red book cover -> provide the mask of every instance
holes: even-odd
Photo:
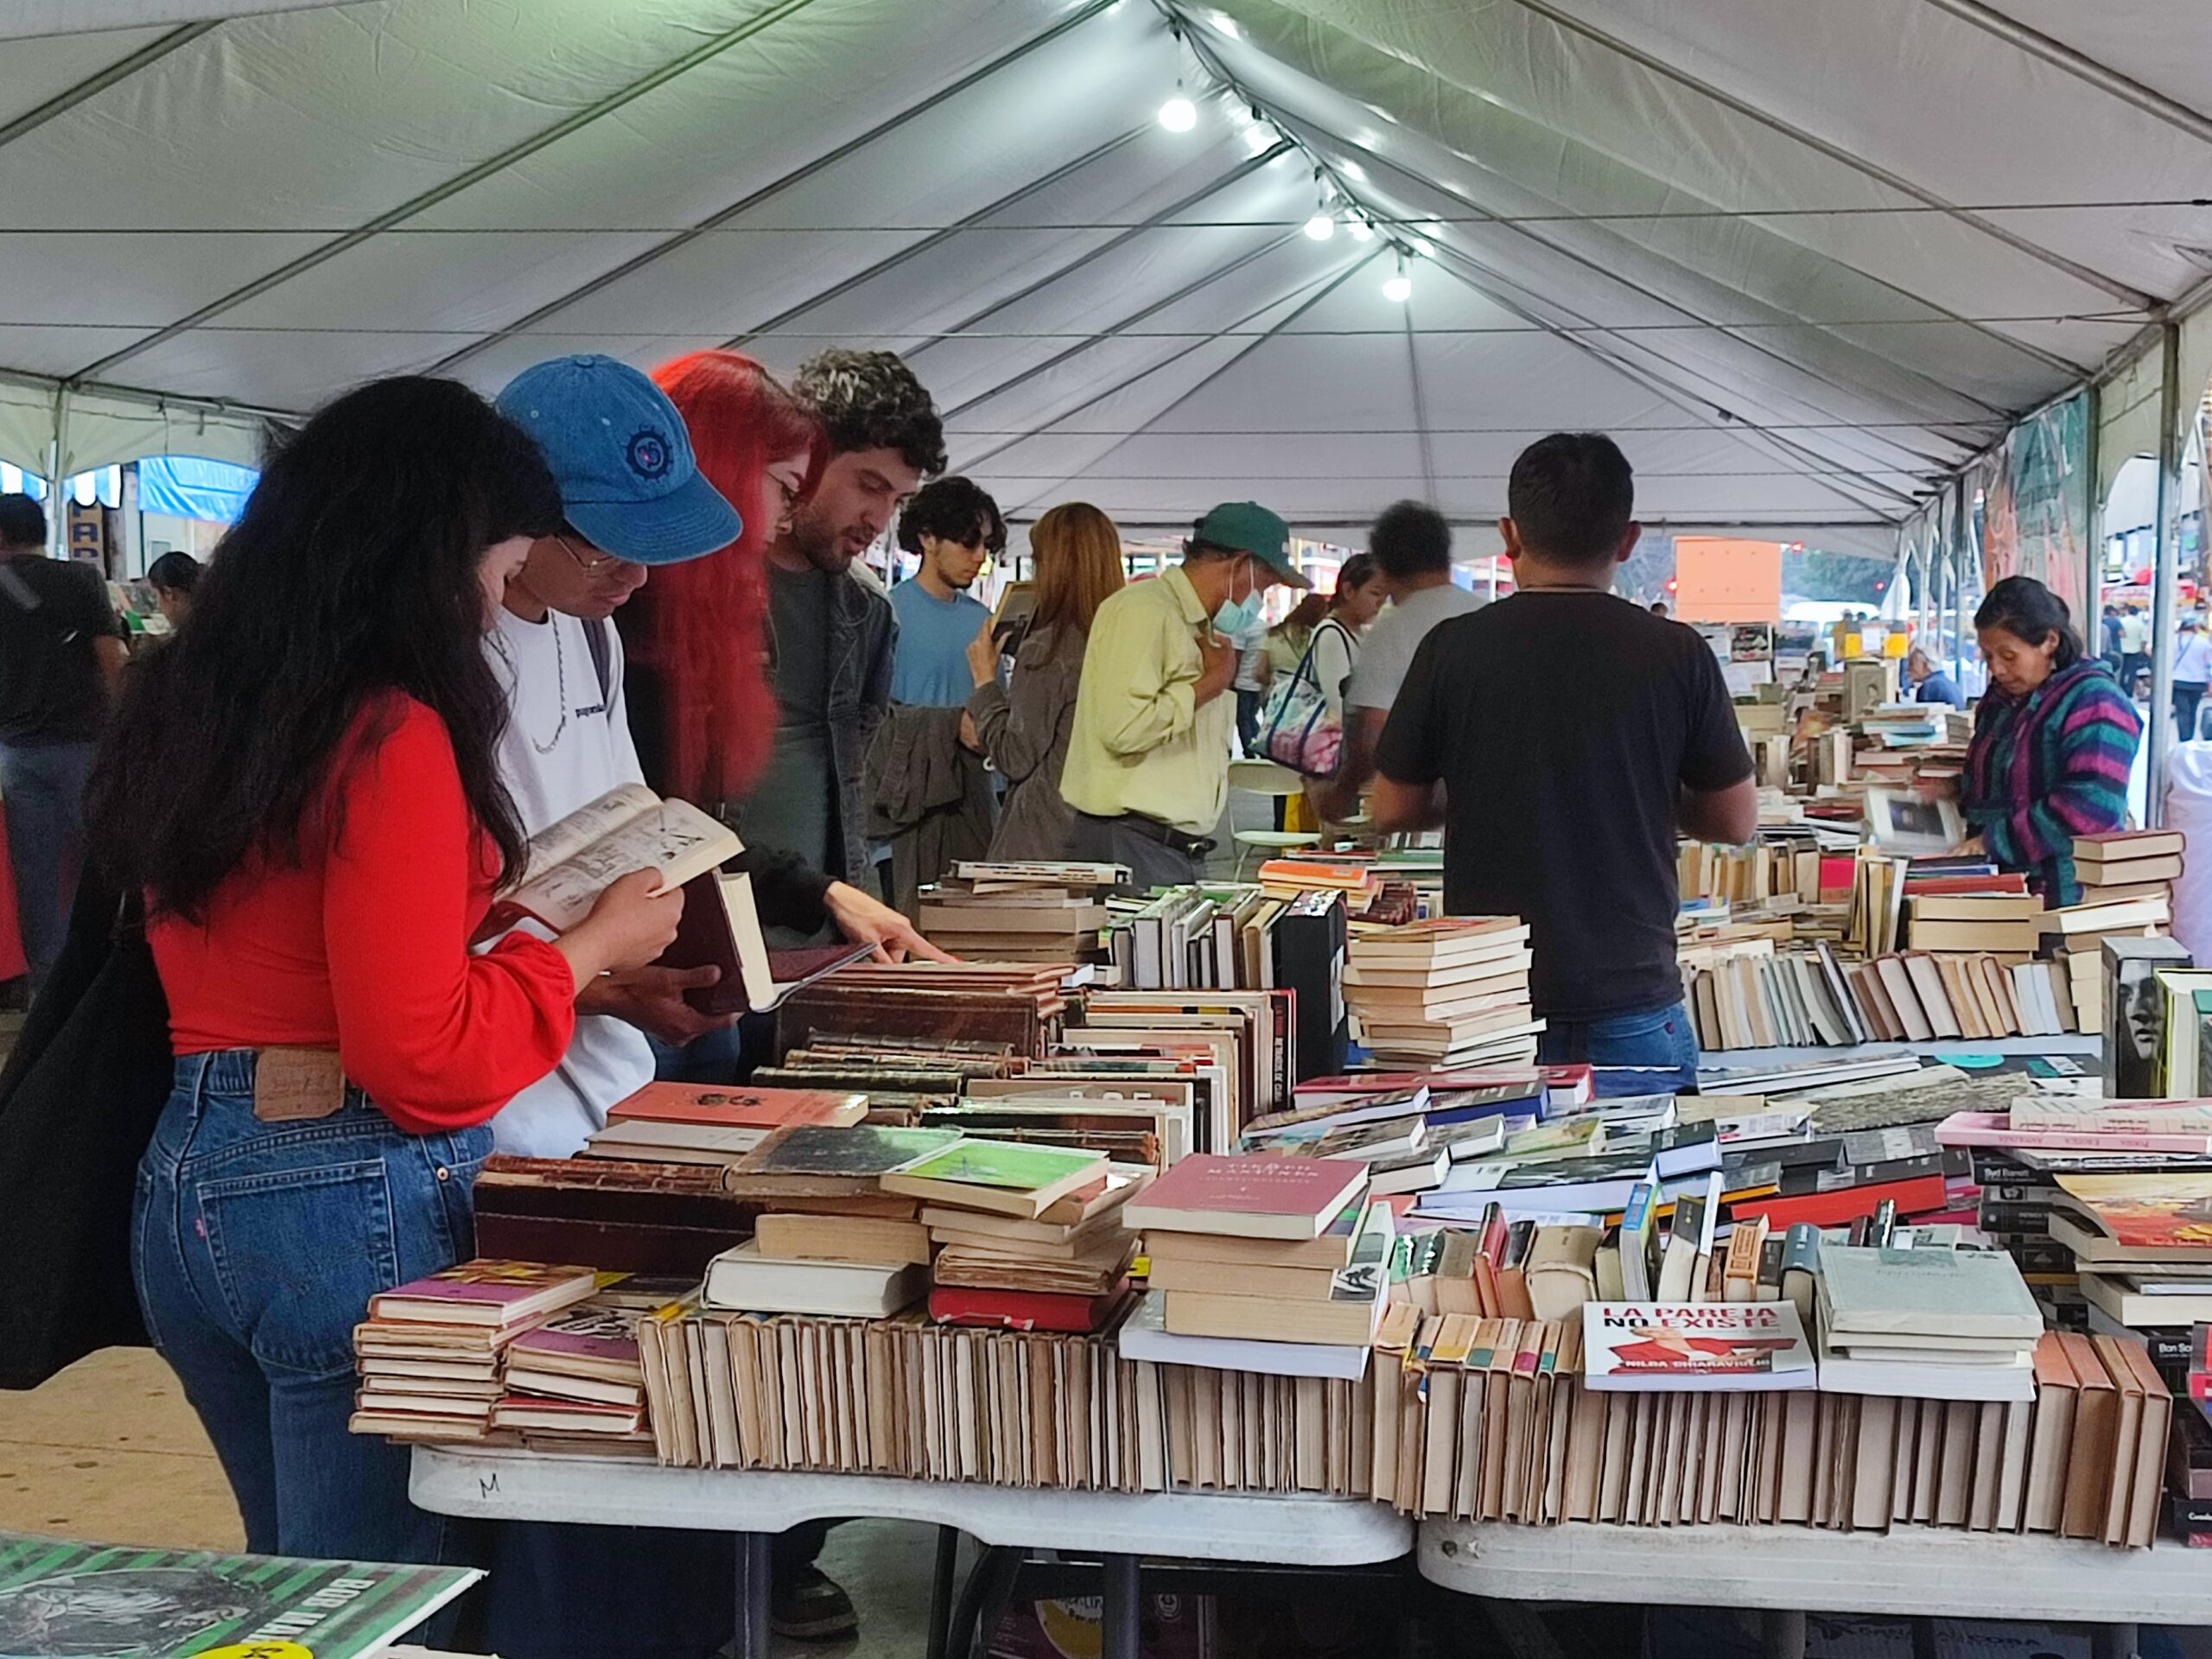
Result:
[[[2024,875],[2018,873],[2002,873],[1991,874],[1909,877],[1903,887],[1906,896],[1952,895],[2017,895],[2027,893]]]
[[[1065,1294],[940,1286],[931,1290],[927,1306],[931,1317],[940,1323],[1072,1334],[1090,1334],[1105,1328],[1129,1294],[1127,1280],[1113,1290],[1096,1296]]]
[[[765,1088],[743,1090],[658,1082],[648,1084],[608,1109],[609,1121],[631,1120],[666,1123],[771,1129],[802,1124],[845,1127],[859,1122],[866,1114],[865,1095],[828,1090]]]
[[[1941,1210],[1946,1203],[1945,1180],[1939,1172],[1906,1180],[1792,1196],[1739,1200],[1728,1206],[1731,1221],[1740,1222],[1764,1216],[1775,1230],[1802,1221],[1822,1227],[1844,1224],[1861,1217],[1872,1217],[1884,1199],[1895,1199],[1899,1216],[1916,1216],[1923,1211]]]
[[[1177,1162],[1124,1209],[1125,1223],[1135,1230],[1226,1232],[1246,1236],[1309,1239],[1319,1236],[1347,1203],[1364,1191],[1368,1171],[1355,1161],[1252,1154],[1236,1156],[1192,1153]]]

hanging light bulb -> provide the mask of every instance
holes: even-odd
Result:
[[[1355,218],[1349,223],[1349,232],[1354,241],[1363,244],[1370,242],[1374,238],[1374,232],[1371,226],[1363,218]]]
[[[1382,296],[1391,303],[1403,304],[1410,300],[1413,290],[1412,280],[1406,269],[1405,257],[1401,252],[1396,271],[1384,282],[1382,287]]]
[[[1320,209],[1304,226],[1305,235],[1317,242],[1328,240],[1333,236],[1336,227],[1335,218],[1325,209]]]
[[[1179,79],[1176,93],[1161,105],[1158,112],[1159,123],[1170,132],[1180,133],[1191,131],[1197,124],[1197,112],[1194,104],[1185,94]]]

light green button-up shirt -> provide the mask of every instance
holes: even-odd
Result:
[[[1181,567],[1124,588],[1102,604],[1090,632],[1062,782],[1063,799],[1077,810],[1103,817],[1139,812],[1198,836],[1214,830],[1224,808],[1235,697],[1226,691],[1199,705],[1194,691],[1204,665],[1198,641],[1208,614]]]

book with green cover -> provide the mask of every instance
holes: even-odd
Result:
[[[0,1656],[73,1656],[81,1659],[178,1659],[264,1652],[276,1659],[368,1659],[483,1576],[474,1569],[359,1563],[121,1547],[0,1533]]]
[[[1108,1158],[1103,1152],[977,1139],[969,1139],[917,1159],[883,1176],[884,1190],[955,1205],[1033,1218],[1058,1199],[1104,1177]]]

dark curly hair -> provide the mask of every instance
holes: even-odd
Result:
[[[895,448],[925,478],[943,473],[947,464],[942,420],[929,394],[900,358],[890,352],[831,348],[817,353],[801,365],[791,388],[822,422],[838,453],[883,448]]]
[[[1451,569],[1452,531],[1444,517],[1433,507],[1415,500],[1402,499],[1385,510],[1374,523],[1369,536],[1369,550],[1383,572],[1392,579],[1404,580]]]
[[[923,534],[963,546],[974,546],[979,539],[987,552],[995,556],[1005,550],[1007,535],[1005,521],[993,497],[963,475],[946,475],[921,488],[901,511],[897,533],[898,545],[908,553],[919,555]]]

